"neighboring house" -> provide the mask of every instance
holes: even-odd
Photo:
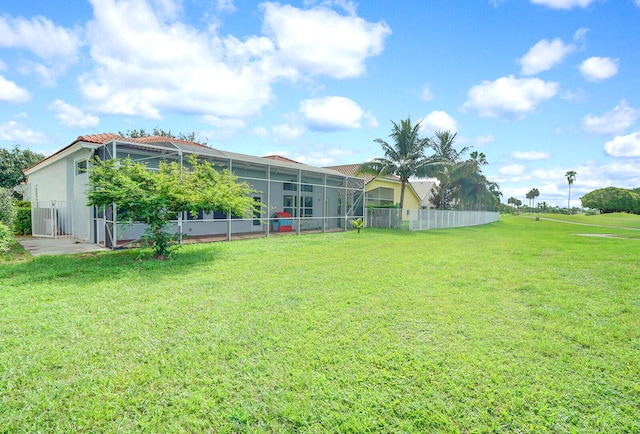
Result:
[[[424,181],[411,181],[411,184],[416,192],[420,198],[420,208],[425,209],[435,209],[435,205],[432,204],[430,200],[433,196],[432,189],[435,189],[437,186],[437,180],[426,180]]]
[[[401,182],[400,178],[394,176],[376,177],[369,175],[361,175],[365,182],[365,205],[399,205],[401,193]],[[421,199],[414,189],[410,182],[405,186],[404,207],[405,210],[416,210],[421,208],[420,203]],[[354,176],[361,165],[362,164],[348,164],[350,165],[332,166],[326,168],[334,170],[349,176]],[[407,213],[403,213],[403,219],[407,219]]]
[[[133,139],[120,137],[114,134],[97,134],[78,137],[75,141],[49,157],[24,171],[28,178],[28,194],[32,202],[33,236],[49,236],[68,235],[112,248],[137,240],[144,233],[145,225],[138,222],[125,228],[117,222],[117,209],[110,207],[105,210],[87,206],[87,192],[92,159],[98,156],[101,160],[130,157],[134,161],[145,162],[150,170],[156,169],[161,160],[173,161],[183,164],[187,155],[196,154],[222,169],[229,169],[242,181],[246,181],[258,192],[253,195],[255,200],[266,205],[264,212],[251,218],[238,218],[220,213],[201,213],[195,218],[190,214],[178,215],[173,229],[194,239],[231,239],[253,234],[269,235],[278,225],[272,217],[277,211],[291,214],[291,226],[294,232],[345,230],[351,227],[349,220],[363,215],[364,193],[364,179],[331,170],[306,165],[281,157],[264,158],[223,151],[187,141],[156,136]]]

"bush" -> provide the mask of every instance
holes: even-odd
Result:
[[[9,228],[13,227],[13,223],[17,213],[17,207],[16,200],[13,196],[12,190],[8,189],[0,189],[0,220],[3,224]]]
[[[31,211],[31,206],[29,202],[19,202],[19,206],[17,209],[17,214],[13,226],[14,233],[20,235],[31,235],[32,226]]]
[[[0,222],[0,253],[7,253],[10,249],[14,242],[13,234],[10,228],[2,222]]]

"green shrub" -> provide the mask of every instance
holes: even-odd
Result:
[[[14,242],[13,234],[9,227],[2,222],[0,222],[0,253],[7,253],[10,249]]]
[[[10,228],[13,226],[13,222],[16,216],[17,211],[17,207],[16,200],[13,196],[12,190],[8,189],[0,189],[0,221],[5,225]]]
[[[19,206],[17,210],[17,214],[13,225],[14,233],[20,235],[31,235],[32,226],[31,211],[31,207],[29,202],[23,202],[24,206]]]

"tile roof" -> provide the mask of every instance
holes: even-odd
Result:
[[[357,177],[361,178],[365,180],[365,184],[367,184],[377,177],[372,175],[366,174],[356,175],[357,170],[359,169],[362,164],[348,164],[346,165],[332,166],[324,167],[328,169],[337,171],[345,175],[353,177]],[[395,176],[383,176],[379,178],[383,178],[396,181],[401,180]]]
[[[101,133],[103,134],[98,134],[79,136],[76,140],[76,142],[80,141],[90,143],[103,144],[115,139],[122,139],[122,137],[116,134],[110,133]]]
[[[264,156],[263,158],[273,159],[274,160],[287,162],[297,164],[305,164],[279,155],[270,155],[268,156]]]

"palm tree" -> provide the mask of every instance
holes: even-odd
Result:
[[[460,187],[457,183],[474,172],[475,167],[470,160],[462,161],[462,155],[470,148],[464,147],[459,151],[455,149],[454,144],[457,133],[451,133],[451,131],[435,131],[435,139],[429,140],[429,146],[434,150],[434,154],[428,158],[429,164],[423,167],[424,175],[429,176],[433,176],[438,179],[439,183],[438,190],[436,196],[440,202],[441,209],[445,209],[449,207],[449,203],[454,193],[460,191]]]
[[[530,214],[535,204],[535,198],[539,196],[539,191],[537,188],[533,188],[526,194],[526,198],[529,199],[529,204]]]
[[[571,190],[571,186],[572,186],[577,174],[575,171],[567,171],[565,175],[566,178],[568,182],[569,187],[568,200],[568,205],[567,207],[569,216],[571,214],[570,199]]]
[[[537,188],[533,188],[532,191],[533,207],[535,207],[535,200],[540,194],[538,189]]]
[[[389,137],[393,139],[391,144],[379,138],[373,141],[380,144],[384,153],[384,157],[375,158],[361,166],[356,173],[356,175],[366,174],[378,177],[391,175],[399,177],[401,182],[400,209],[404,206],[405,187],[411,177],[425,177],[425,167],[431,163],[424,154],[425,150],[429,145],[429,139],[419,138],[420,122],[413,126],[409,117],[398,124],[392,121],[393,127]]]

